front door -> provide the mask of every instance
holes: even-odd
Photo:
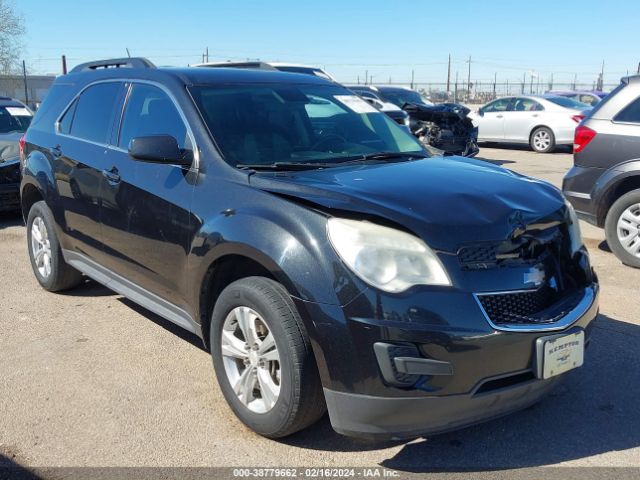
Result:
[[[482,108],[477,119],[479,140],[499,141],[504,139],[504,135],[505,113],[507,112],[511,99],[509,98],[503,98],[490,103]]]
[[[102,233],[109,260],[107,267],[135,284],[175,305],[184,306],[184,292],[186,287],[183,282],[191,236],[191,230],[195,224],[190,218],[190,208],[195,174],[189,169],[175,165],[147,163],[132,159],[127,151],[130,140],[136,137],[154,135],[170,135],[176,138],[180,147],[185,150],[193,150],[192,140],[184,121],[171,97],[163,90],[156,86],[144,83],[133,83],[130,88],[119,133],[114,136],[114,146],[108,151],[109,175],[103,179]]]

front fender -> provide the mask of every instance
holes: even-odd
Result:
[[[192,286],[192,291],[196,291],[204,279],[210,266],[225,256],[238,255],[252,259],[268,270],[295,297],[307,302],[337,305],[346,305],[362,291],[361,282],[344,266],[331,246],[326,233],[326,216],[273,195],[262,192],[260,194],[269,196],[272,201],[267,203],[253,202],[237,209],[224,211],[203,223],[194,237],[189,264],[194,266],[193,278],[201,283]],[[282,205],[274,206],[274,202]]]

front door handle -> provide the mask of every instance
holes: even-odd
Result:
[[[532,117],[537,117],[540,115],[538,114],[533,114]]]
[[[503,115],[499,114],[501,115],[497,115],[496,118],[503,118]]]
[[[110,184],[117,184],[121,181],[121,177],[119,175],[118,169],[114,166],[110,168],[112,169],[106,170],[106,169],[102,171],[102,174],[107,180]]]

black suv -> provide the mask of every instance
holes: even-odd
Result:
[[[581,365],[597,303],[598,286],[573,213],[554,186],[476,160],[429,157],[414,137],[346,88],[310,75],[244,69],[159,69],[142,58],[86,63],[56,81],[27,133],[21,196],[33,271],[46,291],[69,289],[88,276],[203,338],[211,353],[221,390],[236,415],[256,432],[273,438],[287,435],[310,425],[328,410],[333,427],[343,434],[373,437],[409,437],[461,427],[526,407],[541,398],[567,371]]]
[[[620,260],[627,265],[640,268],[640,76],[624,77],[621,84],[589,113],[576,129],[574,147],[574,166],[564,178],[563,187],[564,194],[575,207],[579,216],[598,227],[604,227],[608,245]]]

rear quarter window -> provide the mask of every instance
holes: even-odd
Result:
[[[614,121],[619,122],[636,123],[640,124],[640,98],[637,98],[624,108],[614,117]]]

